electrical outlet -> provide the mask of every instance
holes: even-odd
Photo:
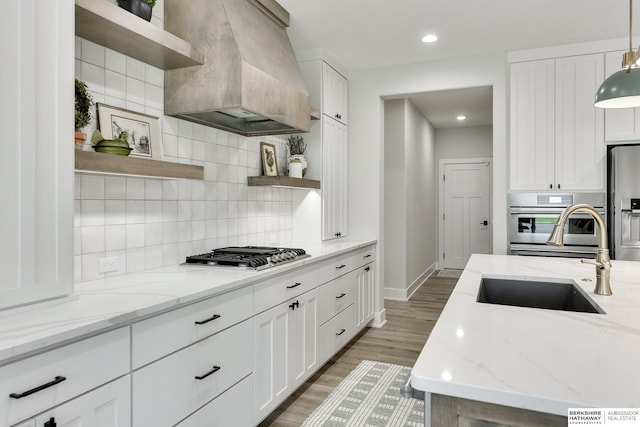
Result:
[[[118,269],[118,257],[109,257],[107,258],[103,258],[99,259],[99,273],[107,273],[115,271],[119,270]]]

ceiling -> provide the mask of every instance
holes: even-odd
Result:
[[[290,13],[289,35],[296,52],[317,48],[325,48],[348,70],[389,66],[442,59],[457,56],[467,56],[609,39],[628,37],[628,0],[354,0],[278,0]],[[429,94],[426,100],[417,94],[411,97],[415,105],[425,105],[423,112],[435,127],[447,126],[434,117],[444,113],[444,107],[453,111],[471,95],[457,90]],[[432,44],[424,44],[420,39],[427,33],[437,34],[439,40]],[[474,91],[474,95],[482,96],[484,90]],[[486,105],[479,108],[486,111]]]

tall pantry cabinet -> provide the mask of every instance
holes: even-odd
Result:
[[[3,64],[0,68],[0,121],[2,132],[2,155],[0,159],[0,196],[3,201],[0,217],[2,225],[2,244],[0,250],[0,309],[73,293],[73,208],[74,150],[73,145],[74,5],[72,0],[47,1],[29,0],[3,0],[0,9],[0,55]]]
[[[306,155],[309,160],[308,172],[305,177],[321,181],[322,205],[321,235],[323,241],[347,236],[347,160],[348,144],[347,79],[331,65],[324,60],[315,59],[299,63],[300,67],[309,91],[312,104],[320,107],[321,113],[319,123],[312,123],[311,133],[304,136],[308,143]]]

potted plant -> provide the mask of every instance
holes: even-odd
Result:
[[[156,0],[117,0],[118,6],[148,21],[152,20],[151,19],[152,13],[152,8],[156,5]]]
[[[289,152],[288,163],[290,172],[289,175],[292,176],[296,175],[291,173],[291,163],[302,163],[302,173],[301,177],[305,175],[307,170],[307,162],[304,156],[304,152],[306,149],[306,144],[302,136],[293,135],[289,136],[287,141]],[[294,165],[294,170],[299,170],[297,165]]]
[[[86,139],[86,134],[80,131],[89,124],[91,120],[91,114],[90,110],[93,104],[93,99],[91,94],[88,89],[87,85],[83,82],[75,78],[75,144],[82,145]]]

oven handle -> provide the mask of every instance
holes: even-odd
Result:
[[[509,207],[509,214],[555,214],[559,215],[563,212],[564,208],[558,208],[554,209],[548,208],[519,208]],[[606,211],[602,208],[596,208],[599,214],[604,215]],[[576,215],[583,215],[590,216],[589,214],[581,212],[576,212],[571,216]]]

